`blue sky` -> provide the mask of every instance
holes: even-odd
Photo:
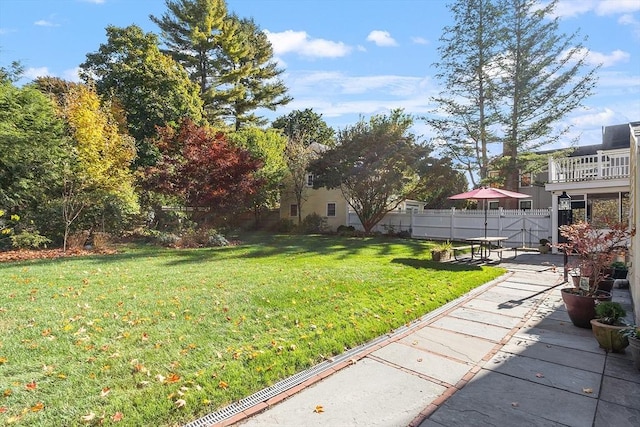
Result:
[[[393,108],[404,108],[406,112],[419,116],[427,114],[434,106],[429,99],[440,91],[433,64],[438,60],[437,49],[443,26],[452,23],[447,7],[448,0],[227,0],[228,9],[241,17],[251,17],[269,36],[277,58],[285,72],[282,77],[295,101],[267,117],[274,118],[296,109],[311,108],[322,115],[329,125],[337,129],[353,124],[362,116],[387,112]],[[41,75],[51,75],[77,81],[76,69],[87,53],[95,52],[106,39],[104,28],[108,25],[125,26],[136,23],[146,31],[160,33],[149,18],[150,14],[161,16],[166,10],[164,0],[0,0],[0,65],[5,66],[18,59],[26,68],[27,81]],[[600,143],[603,126],[640,120],[640,0],[561,0],[557,12],[561,19],[561,30],[569,34],[579,28],[582,35],[588,36],[589,61],[593,64],[602,63],[595,95],[587,100],[585,108],[570,115],[565,120],[574,126],[574,135],[580,135],[580,145]],[[414,130],[427,138],[433,135],[419,120]]]

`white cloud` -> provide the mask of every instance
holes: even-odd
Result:
[[[76,68],[65,70],[63,73],[62,78],[65,80],[75,82],[80,82],[81,80],[79,76],[79,72],[80,68],[78,67],[74,67]]]
[[[427,45],[430,43],[429,40],[426,39],[421,37],[412,37],[412,42],[416,44]]]
[[[599,15],[613,15],[623,13],[630,13],[640,11],[640,1],[636,0],[600,0],[597,4],[595,8],[595,12]]]
[[[323,39],[312,39],[306,32],[289,30],[282,32],[276,33],[265,30],[267,36],[274,49],[274,55],[282,55],[290,53],[295,53],[303,57],[316,58],[332,58],[345,56],[350,53],[352,48],[341,42],[335,42]]]
[[[49,27],[56,27],[60,25],[51,21],[47,20],[39,20],[34,22],[34,25],[38,26]]]
[[[587,64],[593,66],[601,65],[605,68],[619,64],[628,62],[631,56],[629,53],[618,49],[613,51],[609,54],[594,51],[590,51],[585,48],[580,49],[575,58],[581,58],[584,56]]]
[[[370,41],[374,43],[378,46],[397,46],[397,42],[392,38],[389,32],[385,31],[377,30],[372,30],[367,37],[367,41]]]
[[[626,25],[630,26],[633,32],[636,39],[640,39],[640,21],[637,20],[633,15],[629,14],[624,14],[618,19],[618,23],[622,25]]]
[[[29,79],[32,80],[37,78],[40,77],[50,76],[51,74],[48,69],[47,67],[41,67],[35,68],[31,67],[24,70],[24,77]]]
[[[606,16],[640,11],[640,1],[636,0],[560,0],[558,3],[554,12],[554,16],[565,17],[573,17],[593,11],[596,15],[602,16]],[[544,6],[550,2],[545,1]]]

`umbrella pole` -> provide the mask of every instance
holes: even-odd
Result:
[[[486,239],[487,235],[487,227],[488,223],[487,214],[487,209],[486,200],[483,200],[484,210],[484,236]]]

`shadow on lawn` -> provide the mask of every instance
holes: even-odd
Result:
[[[78,257],[63,257],[52,259],[41,259],[4,263],[0,263],[0,269],[18,264],[31,266],[71,261],[88,262],[103,264],[132,260],[137,260],[166,258],[167,265],[175,265],[204,262],[211,260],[265,258],[283,254],[299,256],[330,255],[339,260],[361,255],[365,252],[374,252],[373,256],[389,256],[398,251],[397,245],[404,246],[414,258],[402,258],[403,263],[418,268],[431,268],[461,271],[479,268],[474,266],[437,263],[422,258],[428,253],[431,246],[427,241],[394,238],[385,236],[357,238],[321,235],[283,235],[259,233],[230,237],[231,241],[239,242],[239,244],[224,247],[190,248],[181,249],[160,247],[150,244],[139,244],[121,245],[116,254],[94,254]]]
[[[429,259],[411,258],[395,258],[390,262],[400,264],[419,269],[427,269],[449,271],[468,271],[481,270],[483,266],[479,265],[458,263],[436,262]]]

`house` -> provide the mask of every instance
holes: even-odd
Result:
[[[292,182],[284,182],[280,197],[280,219],[291,220],[294,224],[298,223],[299,218],[303,219],[309,215],[316,214],[320,216],[326,221],[327,229],[335,232],[340,225],[346,226],[353,225],[357,227],[361,224],[349,223],[353,215],[349,215],[353,210],[339,188],[333,189],[321,188],[313,189],[313,173],[306,173],[302,190],[302,199],[299,207]],[[424,202],[412,200],[405,200],[394,211],[398,213],[415,212],[422,212],[425,206]],[[311,157],[318,155],[328,148],[318,143],[312,143],[308,148]]]
[[[629,174],[630,178],[629,223],[636,226],[636,234],[631,238],[630,253],[630,266],[628,276],[632,298],[634,305],[634,312],[636,317],[634,320],[636,325],[640,325],[640,231],[639,227],[640,223],[640,122],[634,122],[629,124],[630,130],[630,170]]]
[[[551,196],[552,217],[553,243],[557,243],[560,239],[557,227],[564,223],[582,220],[591,222],[595,225],[604,225],[606,219],[623,220],[629,217],[631,203],[630,194],[630,178],[631,168],[630,147],[631,133],[629,124],[604,127],[602,144],[579,147],[566,157],[558,158],[550,157],[548,165],[548,180],[544,188]],[[567,200],[567,210],[559,210],[559,197]]]

